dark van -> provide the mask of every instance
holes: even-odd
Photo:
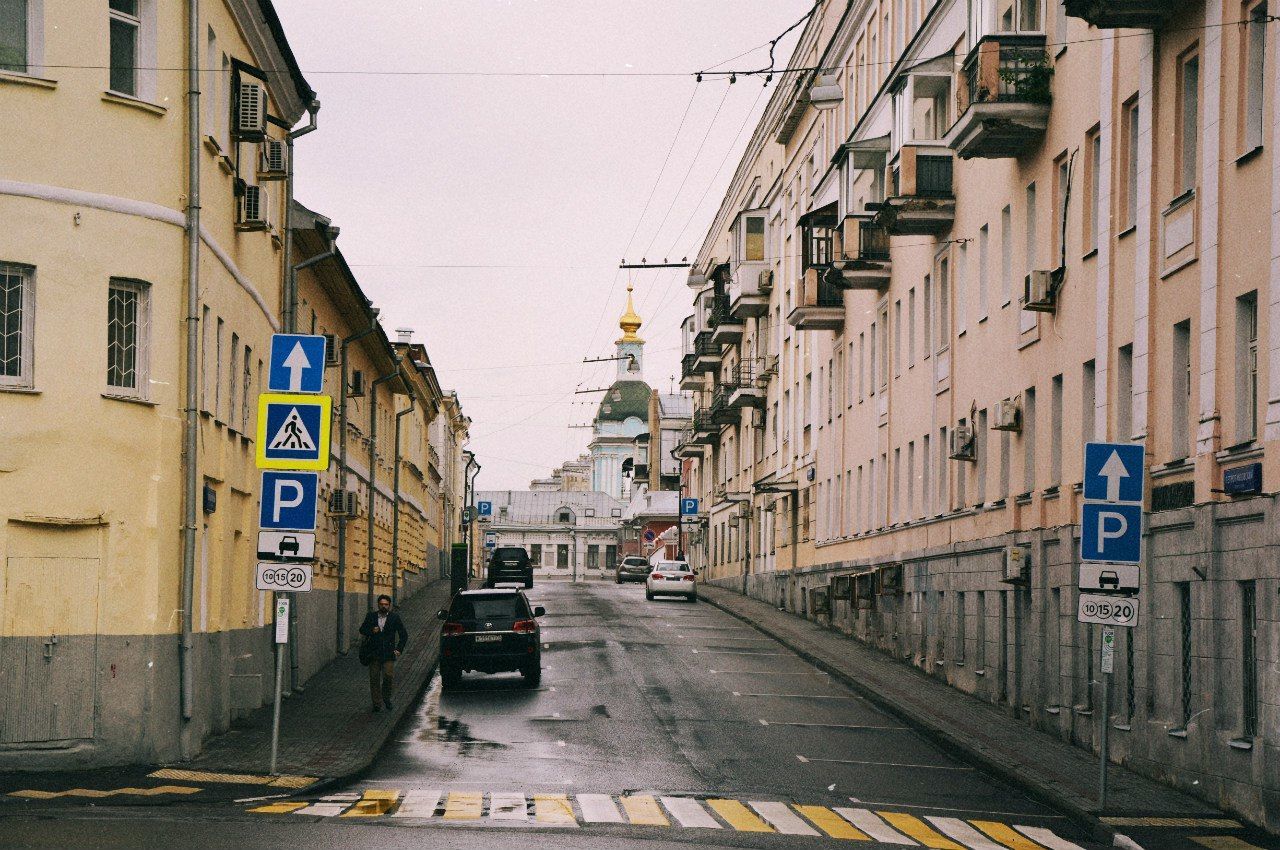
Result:
[[[527,588],[533,588],[533,567],[527,552],[523,547],[502,546],[495,549],[488,566],[485,586],[491,588],[506,582],[520,582]]]

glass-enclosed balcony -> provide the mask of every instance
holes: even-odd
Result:
[[[1047,126],[1051,100],[1052,67],[1049,63],[1044,34],[999,33],[983,36],[973,47],[963,67],[964,84],[961,90],[961,115],[947,135],[947,144],[962,158],[1005,158],[1018,156],[1042,137]]]
[[[731,229],[731,241],[733,250],[728,290],[729,306],[732,313],[738,319],[762,315],[768,311],[769,296],[772,289],[772,272],[766,259],[767,247],[766,214],[764,210],[749,210],[740,214]]]

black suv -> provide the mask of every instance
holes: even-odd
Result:
[[[438,616],[445,621],[442,629],[440,667],[443,686],[447,689],[456,688],[464,671],[491,673],[520,671],[527,686],[536,687],[540,682],[540,627],[536,619],[546,613],[542,606],[531,608],[523,590],[503,588],[460,591],[454,596],[449,609],[440,610]]]
[[[491,588],[502,582],[522,582],[525,588],[533,588],[533,567],[528,554],[523,547],[502,546],[496,548],[489,562],[485,585]]]

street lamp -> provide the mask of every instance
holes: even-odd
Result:
[[[809,93],[809,102],[817,109],[823,111],[833,109],[843,101],[843,93],[839,84],[839,77],[834,74],[820,74],[815,79]]]

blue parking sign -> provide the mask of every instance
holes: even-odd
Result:
[[[477,501],[478,516],[485,517],[492,516],[493,510],[493,505],[491,501]]]
[[[699,508],[699,500],[696,498],[684,498],[680,500],[680,510],[681,516],[696,516]]]
[[[1097,502],[1086,502],[1082,507],[1081,538],[1081,560],[1128,564],[1140,564],[1142,550],[1142,506],[1138,504],[1117,504]]]
[[[271,341],[267,391],[276,392],[318,393],[322,392],[325,366],[326,340],[322,335],[274,334]]]
[[[313,472],[291,471],[262,471],[261,496],[259,525],[262,530],[314,531],[316,527],[318,474]]]
[[[1084,500],[1135,503],[1139,504],[1143,501],[1145,448],[1142,444],[1124,443],[1087,443],[1085,447],[1085,463],[1083,487]]]

